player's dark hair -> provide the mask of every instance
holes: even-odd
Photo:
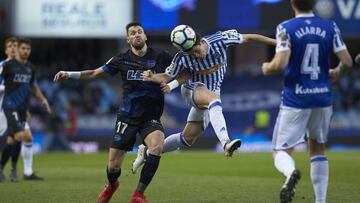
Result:
[[[132,22],[126,25],[126,32],[128,36],[128,34],[129,28],[134,26],[138,26],[143,27],[141,23],[137,22]]]
[[[191,51],[194,46],[196,45],[200,45],[201,40],[202,36],[198,33],[196,31],[196,37],[194,45],[190,48],[186,50],[183,51],[187,52]]]
[[[16,37],[8,37],[10,38],[6,38],[4,44],[5,50],[7,45],[7,44],[11,42],[13,43],[18,41]]]
[[[24,38],[20,38],[19,40],[18,38],[18,46],[19,46],[23,44],[27,44],[27,45],[31,46],[31,40],[29,39]]]
[[[316,3],[316,0],[294,0],[292,1],[295,7],[300,11],[307,12],[313,10],[314,7]]]

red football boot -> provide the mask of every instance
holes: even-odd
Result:
[[[131,203],[152,203],[150,202],[147,200],[146,200],[144,195],[142,194],[144,193],[136,192],[135,192],[132,197],[131,199]]]
[[[97,201],[97,203],[105,203],[109,202],[112,196],[119,186],[120,185],[119,181],[116,181],[115,185],[116,186],[112,187],[108,184],[106,184],[104,189],[103,190],[99,195]]]

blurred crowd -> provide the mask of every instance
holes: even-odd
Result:
[[[359,67],[353,69],[351,73],[346,74],[346,76],[342,77],[339,82],[334,85],[334,110],[333,123],[333,127],[360,127],[360,123],[358,122],[358,118],[360,118],[360,71]]]

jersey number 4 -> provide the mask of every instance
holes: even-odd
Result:
[[[319,44],[307,44],[301,66],[301,73],[304,74],[310,74],[310,79],[313,80],[318,80],[318,76],[320,72],[319,59]]]
[[[136,70],[128,70],[127,73],[127,80],[143,80],[143,71],[138,70],[134,71]]]

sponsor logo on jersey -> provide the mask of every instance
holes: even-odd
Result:
[[[121,136],[119,134],[115,134],[113,138],[115,140],[113,141],[119,142],[121,140]]]
[[[327,87],[321,87],[309,88],[305,88],[302,86],[298,84],[296,84],[296,86],[295,93],[298,94],[317,94],[330,92],[329,88]]]
[[[29,83],[31,79],[31,75],[23,74],[15,74],[13,81],[13,82],[22,83]]]
[[[215,72],[221,68],[222,64],[217,64],[207,69],[203,70],[194,71],[195,74],[205,75],[210,74],[214,72]]]
[[[147,63],[147,67],[151,69],[151,68],[155,67],[156,63],[156,61],[154,60],[148,60]]]
[[[143,71],[141,70],[128,70],[127,73],[127,80],[143,80]]]

